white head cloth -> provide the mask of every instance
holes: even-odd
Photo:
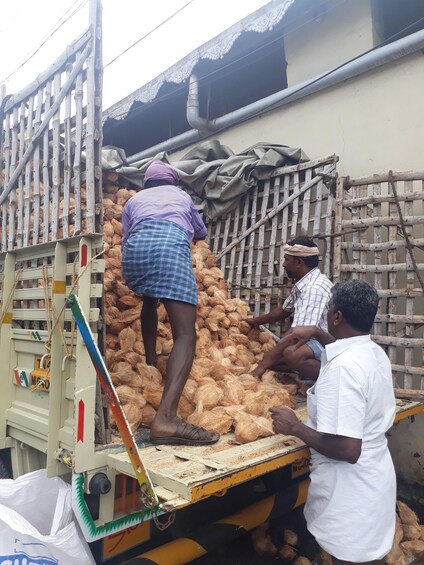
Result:
[[[319,255],[319,251],[318,247],[314,246],[315,247],[309,247],[298,244],[292,245],[286,244],[284,247],[284,254],[300,257],[306,257]]]

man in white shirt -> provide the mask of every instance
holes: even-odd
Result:
[[[308,529],[315,537],[320,546],[332,556],[334,565],[348,565],[352,564],[373,565],[382,564],[392,545],[395,528],[396,477],[385,434],[393,424],[395,413],[395,402],[390,361],[384,352],[369,336],[378,306],[378,293],[372,286],[363,281],[353,280],[333,287],[328,314],[328,333],[316,327],[297,327],[292,335],[300,347],[313,336],[325,346],[318,380],[308,391],[307,399],[308,417],[307,425],[300,422],[294,411],[286,408],[271,409],[274,432],[297,436],[311,448],[311,480],[305,510]]]
[[[323,348],[317,340],[312,339],[301,348],[294,349],[289,337],[293,328],[300,326],[317,326],[325,331],[327,327],[327,311],[332,285],[331,281],[318,269],[319,251],[314,241],[306,237],[302,236],[289,241],[284,247],[284,261],[283,266],[288,277],[296,281],[290,294],[281,307],[267,314],[258,317],[244,319],[253,326],[281,321],[293,315],[291,327],[273,349],[265,353],[264,358],[251,373],[256,376],[261,377],[266,370],[273,369],[282,371],[289,370],[297,371],[303,376],[317,378],[320,366],[320,358]]]

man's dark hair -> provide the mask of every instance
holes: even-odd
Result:
[[[334,286],[332,290],[332,303],[334,312],[340,311],[348,324],[355,330],[365,333],[370,333],[378,308],[379,299],[377,291],[367,282],[355,279],[344,283],[339,283]]]
[[[159,179],[149,179],[151,180],[147,180],[144,184],[144,189],[160,186],[170,185],[170,184],[169,180]]]
[[[290,245],[294,245],[296,244],[308,247],[316,247],[315,242],[311,239],[305,236],[299,236],[287,242],[289,246]],[[318,266],[319,259],[319,255],[314,256],[304,257],[296,257],[297,259],[302,260],[309,269],[312,269]]]

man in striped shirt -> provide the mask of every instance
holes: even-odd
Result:
[[[264,358],[253,371],[252,374],[259,377],[268,369],[280,371],[297,371],[301,376],[317,378],[320,367],[320,359],[323,348],[317,340],[312,339],[296,350],[290,337],[292,328],[299,326],[315,326],[327,332],[327,314],[332,284],[330,280],[318,270],[319,251],[314,242],[309,238],[302,236],[289,241],[284,248],[284,261],[283,266],[288,277],[296,281],[290,294],[281,307],[267,314],[254,318],[249,318],[245,320],[253,326],[281,321],[293,316],[291,327],[273,349],[265,353]]]

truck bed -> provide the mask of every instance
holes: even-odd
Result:
[[[156,492],[161,501],[178,508],[212,495],[218,495],[226,489],[284,466],[292,465],[292,475],[306,471],[309,457],[309,450],[302,441],[292,436],[277,435],[257,440],[243,445],[237,444],[233,433],[224,434],[217,444],[206,446],[152,446],[148,440],[148,430],[141,430],[136,437],[142,459],[147,468],[155,487]],[[135,477],[130,461],[122,444],[113,444],[106,448],[110,462],[117,471],[129,476]],[[405,418],[424,412],[424,405],[420,402],[405,400],[397,400],[397,408],[396,423]],[[307,419],[306,406],[304,403],[295,411],[303,422]]]

